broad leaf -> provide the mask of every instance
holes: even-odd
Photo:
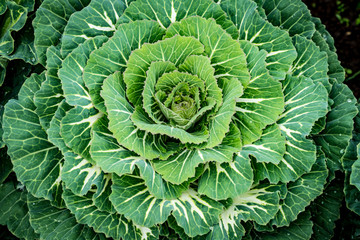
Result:
[[[257,233],[253,233],[254,236],[253,239],[260,240],[291,240],[296,239],[303,240],[307,240],[311,238],[313,232],[312,228],[314,223],[310,220],[311,216],[311,215],[309,211],[303,212],[305,213],[300,214],[298,219],[297,220],[292,222],[289,226],[285,227],[276,228],[271,232]]]
[[[213,199],[218,200],[230,198],[238,196],[248,191],[252,183],[253,177],[252,170],[248,156],[239,153],[234,157],[234,161],[230,163],[216,163],[210,162],[206,168],[199,181],[199,187],[198,192],[207,196]]]
[[[158,136],[141,130],[135,127],[131,120],[131,116],[134,110],[132,106],[128,101],[125,94],[125,84],[123,81],[121,73],[117,72],[106,79],[103,86],[102,95],[104,98],[109,120],[109,128],[113,133],[118,142],[123,146],[150,160],[158,157],[162,158],[166,158],[175,152],[171,149],[175,150],[175,146],[168,146],[172,143],[167,142],[168,147],[164,145],[166,136]]]
[[[62,35],[61,50],[63,57],[65,57],[71,52],[80,44],[86,40],[99,35],[103,35],[108,37],[112,36],[116,29],[115,23],[121,15],[126,8],[126,0],[114,1],[116,0],[92,0],[89,5],[85,7],[79,11],[75,12],[69,19]]]
[[[267,68],[272,76],[277,79],[284,79],[287,72],[290,68],[293,61],[296,57],[296,53],[288,33],[278,28],[273,26],[262,18],[256,10],[257,6],[253,1],[247,0],[225,0],[220,3],[221,7],[227,14],[236,26],[240,34],[239,39],[242,40],[246,40],[257,45],[259,48],[267,51],[267,55],[266,60],[267,64]]]
[[[138,105],[142,104],[141,94],[145,85],[146,73],[150,66],[151,62],[158,61],[168,61],[174,63],[176,67],[183,63],[186,58],[191,55],[197,55],[203,53],[204,48],[199,41],[192,37],[173,36],[174,37],[163,40],[153,44],[146,44],[132,53],[127,63],[127,67],[124,73],[124,80],[127,88],[126,93],[130,102],[137,106]]]
[[[263,50],[259,51],[257,46],[246,41],[239,41],[246,54],[248,67],[251,77],[249,84],[244,89],[244,93],[241,97],[237,99],[236,112],[233,118],[233,121],[241,131],[241,138],[244,145],[250,144],[259,139],[262,134],[262,130],[268,125],[275,123],[279,115],[284,110],[284,97],[282,91],[281,83],[270,76],[266,67],[266,52]]]
[[[327,164],[330,170],[334,171],[342,168],[340,162],[344,154],[352,135],[353,125],[353,119],[356,115],[358,111],[356,105],[356,100],[350,89],[346,85],[335,83],[334,84],[328,97],[333,100],[329,114],[327,114],[325,129],[321,132],[312,137],[317,145],[321,146],[325,154],[328,159]]]
[[[30,194],[28,194],[28,199],[27,199],[30,216],[31,225],[40,236],[41,239],[52,240],[59,240],[64,239],[75,240],[80,238],[87,239],[101,240],[106,239],[105,236],[106,235],[95,233],[94,230],[86,225],[81,224],[77,222],[73,214],[72,215],[68,209],[60,209],[55,207],[50,204],[50,202],[43,199],[39,199],[34,197]]]
[[[285,29],[289,32],[290,36],[299,35],[310,39],[313,35],[315,31],[315,26],[311,19],[311,15],[309,10],[305,4],[300,0],[294,0],[290,1],[284,0],[263,0],[261,6],[265,11],[266,17],[265,19],[272,23],[274,26],[278,26],[283,29]]]
[[[75,12],[80,10],[89,4],[90,0],[81,0],[77,1],[61,0],[55,2],[51,0],[44,0],[36,12],[36,16],[33,22],[35,39],[35,48],[38,59],[41,64],[45,66],[46,60],[46,54],[47,48],[51,46],[55,46],[59,43],[65,27],[71,15]]]
[[[305,207],[309,205],[314,199],[322,193],[328,175],[328,171],[326,167],[325,158],[322,152],[317,158],[317,162],[313,166],[310,172],[303,175],[298,179],[294,182],[290,182],[287,186],[288,190],[285,198],[280,205],[280,209],[275,217],[270,223],[279,227],[283,226],[287,226],[293,221],[297,218],[299,213],[305,210]]]
[[[286,150],[284,155],[279,164],[265,163],[256,163],[256,173],[257,179],[267,178],[272,182],[276,182],[280,181],[284,182],[293,181],[303,174],[309,172],[316,159],[315,152],[315,146],[312,141],[306,138],[310,133],[312,127],[317,119],[324,116],[327,112],[327,93],[325,87],[320,83],[314,83],[311,79],[292,77],[288,76],[283,83],[285,99],[285,111],[280,117],[277,123],[278,124],[282,134],[286,139]]]
[[[46,79],[41,85],[41,87],[35,94],[34,98],[34,102],[36,106],[36,113],[39,117],[41,125],[46,130],[49,128],[50,122],[61,101],[64,99],[61,81],[58,77],[58,69],[61,67],[62,61],[59,48],[52,46],[47,49],[46,53],[47,61],[47,70],[45,75]]]
[[[246,66],[245,56],[238,42],[232,39],[215,21],[210,19],[206,20],[200,17],[190,17],[178,22],[174,23],[166,30],[166,37],[172,37],[176,35],[187,36],[192,36],[199,40],[203,45],[205,49],[205,53],[209,58],[212,66],[215,70],[215,78],[237,78],[245,87],[249,81],[249,75]]]
[[[38,239],[40,235],[36,234],[34,230],[30,224],[29,217],[29,211],[27,205],[27,192],[22,184],[18,182],[18,185],[15,189],[14,185],[15,183],[11,181],[0,185],[0,225],[6,225],[9,229],[15,236],[19,238],[29,239]]]
[[[40,125],[39,118],[35,112],[35,106],[33,100],[35,92],[40,89],[41,84],[45,79],[45,74],[37,75],[34,74],[26,80],[19,94],[19,100],[13,100],[9,101],[5,108],[3,125],[4,133],[3,137],[7,144],[8,148],[8,152],[12,160],[17,177],[27,188],[29,192],[39,197],[43,197],[52,201],[59,187],[61,188],[60,183],[61,179],[59,178],[62,155],[58,148],[48,141],[46,133]]]
[[[64,96],[68,104],[75,106],[81,106],[85,107],[91,105],[91,99],[89,91],[86,87],[83,79],[83,75],[84,69],[89,58],[91,52],[99,48],[102,44],[108,40],[108,38],[103,36],[99,36],[85,41],[84,43],[79,45],[74,51],[65,58],[63,62],[62,67],[59,71],[59,78],[61,79],[62,87],[64,91]]]
[[[97,232],[102,232],[108,237],[116,239],[124,238],[125,239],[136,239],[141,237],[144,239],[151,239],[155,240],[157,235],[157,229],[151,229],[142,227],[138,227],[128,220],[123,216],[115,213],[110,213],[99,209],[94,205],[93,197],[89,194],[85,196],[78,196],[74,194],[69,190],[65,190],[63,196],[67,206],[70,210],[75,216],[76,220],[81,223],[91,227]],[[143,232],[146,233],[144,237]]]
[[[183,228],[187,235],[191,237],[209,232],[211,226],[218,222],[218,217],[222,208],[221,204],[206,197],[199,197],[195,191],[190,188],[177,199],[171,201],[156,199],[154,196],[150,195],[144,183],[135,176],[125,175],[121,177],[114,175],[113,179],[114,183],[112,188],[113,192],[110,198],[118,212],[124,214],[127,218],[132,219],[135,223],[147,226],[151,226],[157,223],[161,223],[166,220],[170,213],[174,216],[178,224]]]
[[[221,25],[222,29],[225,29],[234,39],[239,35],[235,27],[222,10],[218,4],[210,0],[197,0],[195,5],[194,0],[164,0],[158,1],[150,0],[137,0],[129,6],[121,17],[118,23],[136,21],[145,19],[157,21],[162,28],[168,28],[170,24],[192,16],[200,16],[207,19],[215,19],[217,24]]]
[[[124,72],[126,67],[130,68],[129,61],[130,63],[129,57],[133,50],[141,47],[145,43],[152,43],[158,41],[163,35],[164,31],[156,22],[148,21],[139,21],[120,25],[112,38],[100,48],[92,52],[85,68],[83,77],[86,85],[88,87],[93,104],[101,111],[105,111],[103,100],[100,95],[101,87],[106,77],[117,71]],[[135,78],[133,82],[137,82]]]

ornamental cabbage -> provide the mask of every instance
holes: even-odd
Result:
[[[1,184],[0,200],[21,199],[3,204],[9,209],[23,209],[12,222],[26,225],[29,230],[17,234],[25,239],[160,239],[239,239],[243,237],[289,239],[330,238],[338,215],[332,216],[326,226],[329,232],[320,232],[322,212],[316,211],[316,206],[334,187],[335,172],[343,169],[342,159],[347,152],[353,129],[353,119],[357,113],[356,99],[344,83],[345,73],[338,60],[332,38],[318,19],[313,18],[301,0],[135,0],[64,0],[58,1],[44,0],[36,10],[36,17],[30,20],[34,29],[34,62],[44,66],[44,71],[33,71],[23,84],[17,98],[7,101],[2,119],[3,137],[19,185],[17,190],[11,183]],[[12,228],[9,218],[0,222]],[[10,34],[14,27],[5,30]]]

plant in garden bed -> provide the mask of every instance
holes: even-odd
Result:
[[[319,226],[322,212],[317,211],[315,199],[330,190],[335,171],[344,169],[341,162],[351,138],[354,117],[357,113],[356,100],[344,83],[344,71],[337,59],[332,39],[318,19],[312,18],[302,1],[271,1],[229,0],[213,2],[209,0],[193,1],[133,1],[105,0],[44,2],[37,9],[33,22],[35,38],[34,43],[37,59],[46,69],[41,74],[33,73],[23,84],[17,99],[9,100],[5,107],[2,123],[4,141],[19,185],[15,189],[13,181],[5,181],[1,186],[1,202],[11,214],[2,214],[2,224],[21,223],[31,230],[14,233],[23,238],[70,239],[80,237],[84,238],[145,239],[172,238],[239,239],[243,236],[265,238],[277,237],[309,239],[314,231],[316,237],[330,237],[337,214],[327,224],[328,232],[319,233],[315,231]],[[14,215],[17,208],[23,210]]]

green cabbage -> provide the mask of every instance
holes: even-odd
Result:
[[[321,217],[326,213],[317,210],[329,191],[342,191],[335,179],[335,171],[346,169],[342,160],[350,150],[354,118],[358,111],[355,97],[344,83],[345,73],[338,60],[332,38],[318,19],[313,18],[301,0],[196,0],[91,0],[44,0],[36,10],[32,23],[34,30],[34,63],[38,62],[46,68],[41,73],[34,71],[25,81],[16,99],[9,100],[5,106],[2,122],[3,138],[19,185],[14,186],[14,181],[4,181],[10,172],[5,173],[0,188],[0,224],[6,224],[17,237],[29,239],[178,239],[238,239],[244,238],[273,239],[308,239],[312,236],[318,239],[331,238],[342,196],[337,196],[328,222],[321,224]],[[349,182],[359,188],[359,160],[353,166]],[[13,27],[1,27],[6,31],[0,41],[18,29]],[[5,70],[10,57],[0,57],[0,68]],[[319,232],[322,224],[329,231]]]

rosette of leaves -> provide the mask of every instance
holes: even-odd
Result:
[[[4,138],[17,178],[27,189],[27,219],[40,238],[75,238],[73,229],[79,229],[83,238],[144,239],[172,238],[239,239],[248,234],[290,237],[299,236],[293,229],[299,229],[304,239],[311,237],[313,223],[306,207],[321,194],[328,177],[333,178],[335,170],[342,170],[341,160],[351,137],[353,119],[357,112],[352,92],[343,84],[344,72],[337,59],[332,39],[318,20],[313,18],[301,1],[270,0],[266,1],[237,0],[213,1],[141,0],[133,1],[105,0],[52,2],[45,0],[36,12],[34,22],[36,55],[47,70],[40,74],[34,74],[25,81],[17,100],[12,100],[6,105],[3,120]]]

